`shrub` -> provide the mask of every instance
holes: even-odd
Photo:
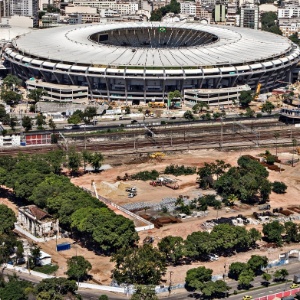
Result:
[[[171,164],[172,165],[167,166],[165,169],[164,173],[167,174],[172,174],[176,176],[185,175],[191,175],[196,173],[196,168],[192,167],[186,167],[183,165],[180,166]]]
[[[285,183],[276,181],[272,184],[272,191],[278,194],[284,194],[286,192],[287,186]]]
[[[144,171],[136,173],[137,174],[132,175],[132,179],[135,180],[141,180],[145,181],[150,180],[155,180],[158,176],[159,178],[159,174],[158,171],[154,170],[150,171]]]
[[[266,156],[266,161],[268,165],[274,165],[276,159],[274,155],[269,154],[269,155]]]

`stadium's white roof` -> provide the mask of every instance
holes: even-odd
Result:
[[[39,30],[31,32],[14,40],[14,45],[23,55],[30,54],[31,57],[63,63],[84,64],[98,66],[114,66],[167,67],[202,67],[234,65],[252,63],[258,61],[272,60],[276,57],[285,56],[292,46],[292,44],[288,39],[281,36],[262,31],[235,27],[217,26],[189,23],[179,23],[174,24],[154,22],[156,23],[123,23],[88,25],[78,25]],[[216,42],[209,44],[198,46],[175,48],[135,48],[124,46],[116,46],[99,44],[89,39],[89,36],[98,32],[106,32],[109,30],[132,28],[140,28],[142,27],[146,28],[150,27],[159,28],[159,27],[189,29],[203,31],[211,33],[215,35],[219,38]]]

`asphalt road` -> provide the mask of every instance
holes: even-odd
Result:
[[[231,295],[229,298],[232,300],[241,300],[244,295],[250,295],[254,298],[252,299],[264,296],[270,294],[281,292],[285,290],[289,290],[291,282],[287,282],[274,286],[264,287],[256,290],[250,291],[246,291],[242,292],[237,295]],[[88,300],[97,300],[101,294],[106,294],[110,300],[115,300],[128,299],[130,298],[120,294],[96,290],[84,289],[79,289],[78,293],[82,295],[83,299]],[[195,299],[199,298],[199,294],[187,292],[187,291],[183,289],[181,290],[173,290],[170,296],[169,293],[159,294],[159,298],[166,298],[172,300]],[[278,269],[284,268],[288,270],[289,274],[288,279],[293,281],[293,276],[300,273],[300,261],[294,261],[287,265],[270,269],[268,271],[271,275]],[[18,276],[23,279],[37,284],[41,279],[32,275],[21,273],[17,273]],[[229,291],[232,293],[237,287],[237,282],[229,279],[226,280],[226,283],[233,288]],[[261,284],[262,280],[261,277],[257,277],[252,283],[253,287],[257,288],[262,287]],[[5,269],[3,274],[13,274],[13,271]]]

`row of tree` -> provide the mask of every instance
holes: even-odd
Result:
[[[129,246],[133,246],[138,239],[138,235],[135,231],[134,225],[132,221],[111,211],[101,202],[82,189],[73,185],[67,177],[59,175],[62,162],[60,152],[55,151],[44,155],[31,155],[33,156],[20,155],[17,157],[0,157],[0,184],[13,189],[16,196],[20,198],[24,203],[33,203],[46,210],[55,217],[59,219],[62,227],[68,231],[72,231],[75,237],[82,240],[83,244],[102,253],[108,254],[117,250],[125,245]]]
[[[245,251],[256,246],[256,241],[261,238],[260,233],[255,229],[246,230],[245,228],[233,226],[226,224],[222,224],[214,227],[211,233],[199,231],[191,234],[185,240],[181,237],[171,236],[164,237],[158,244],[158,249],[147,244],[138,248],[123,248],[114,255],[112,259],[116,264],[113,273],[113,277],[118,283],[139,284],[159,284],[163,275],[165,274],[167,265],[177,265],[183,263],[190,263],[191,261],[208,260],[211,253],[216,253],[220,255],[228,255],[238,251]]]

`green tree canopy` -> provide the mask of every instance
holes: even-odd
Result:
[[[66,273],[67,274],[69,279],[79,280],[78,281],[85,279],[86,277],[87,279],[88,271],[90,271],[92,267],[92,266],[89,261],[88,261],[82,256],[74,256],[69,259],[68,259],[67,263],[68,269]]]
[[[113,271],[113,275],[118,283],[141,284],[145,284],[156,285],[160,283],[161,277],[165,274],[166,270],[166,264],[165,259],[161,252],[157,249],[153,248],[152,245],[146,244],[139,248],[124,248],[118,252],[112,257],[112,261],[116,262],[115,268]]]
[[[182,237],[166,236],[168,237],[164,237],[158,244],[158,247],[161,252],[164,253],[166,260],[176,265],[184,255],[184,241]]]
[[[22,82],[23,81],[16,76],[11,74],[8,74],[3,80],[3,86],[7,89],[14,89],[14,87],[17,87],[21,85]]]
[[[32,129],[32,119],[28,116],[24,116],[22,119],[22,126],[25,130],[27,132]]]
[[[0,226],[0,234],[9,233],[14,227],[14,223],[17,221],[14,212],[9,208],[6,205],[0,204],[0,221],[1,219]]]
[[[155,291],[155,287],[153,286],[148,286],[139,285],[135,286],[135,291],[131,297],[130,300],[157,300],[159,299],[156,294]]]
[[[212,278],[212,270],[206,268],[202,266],[200,267],[191,269],[187,271],[186,280],[185,278],[186,286],[190,289],[197,290],[201,290],[206,286],[207,282],[210,282]]]
[[[242,272],[248,268],[247,264],[245,263],[238,262],[234,262],[230,264],[229,268],[228,277],[233,279],[238,280],[239,276]]]
[[[251,91],[242,91],[239,96],[239,100],[240,104],[243,108],[247,108],[252,100],[253,100],[253,96]]]
[[[282,234],[284,233],[285,229],[284,225],[280,224],[279,221],[276,220],[266,224],[263,224],[263,233],[268,242],[272,242],[277,244],[279,246],[283,245],[282,244]]]
[[[34,104],[35,104],[41,100],[43,96],[46,96],[47,94],[47,93],[44,89],[38,88],[37,89],[33,89],[29,91],[28,95],[27,95],[29,99],[33,100]]]
[[[259,275],[262,274],[262,268],[263,268],[267,267],[268,263],[268,259],[266,256],[252,255],[250,259],[248,260],[247,264],[249,269],[253,271],[255,275]]]
[[[8,105],[14,105],[18,103],[22,98],[21,94],[19,94],[11,90],[2,89],[1,92],[1,99]]]

